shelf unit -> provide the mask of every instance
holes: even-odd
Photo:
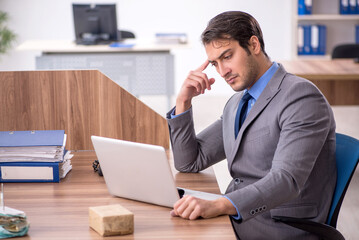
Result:
[[[339,14],[339,0],[312,0],[312,14],[308,15],[298,15],[298,0],[293,0],[292,9],[293,15],[292,24],[292,35],[293,39],[292,44],[292,59],[313,58],[329,59],[332,51],[334,47],[338,44],[351,43],[355,43],[355,26],[359,24],[359,14],[353,15],[343,15]],[[298,34],[298,29],[297,31],[298,24],[323,24],[327,26],[327,32],[326,55],[313,55],[309,56],[303,55],[298,56],[297,52]]]

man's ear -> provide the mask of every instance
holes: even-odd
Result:
[[[252,36],[249,41],[249,48],[250,48],[252,53],[257,54],[259,54],[261,51],[261,46],[259,41],[257,37],[256,36]]]

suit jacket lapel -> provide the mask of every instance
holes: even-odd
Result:
[[[237,153],[239,147],[242,140],[243,134],[247,128],[261,113],[280,90],[280,85],[286,73],[287,73],[281,64],[279,64],[280,66],[279,68],[267,85],[256,102],[251,109],[238,134],[237,138],[234,142],[233,153],[232,151],[231,156],[227,156],[227,160],[232,163]],[[234,138],[234,132],[233,135]]]

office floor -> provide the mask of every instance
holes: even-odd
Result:
[[[338,224],[338,228],[347,240],[351,240],[358,239],[359,234],[357,229],[359,225],[359,167],[355,173],[345,198],[339,215]],[[195,128],[197,132],[201,131],[207,126],[220,117],[221,113],[226,102],[230,96],[218,96],[204,95],[194,99],[193,105]],[[332,106],[337,126],[337,132],[346,134],[359,139],[359,106]],[[165,98],[161,96],[154,96],[150,97],[141,97],[140,99],[164,117],[168,110]],[[229,179],[226,163],[224,160],[223,162],[215,166],[215,171],[221,191],[223,191],[228,183]]]

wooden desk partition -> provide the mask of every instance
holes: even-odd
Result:
[[[167,149],[169,148],[169,137],[167,124],[165,119],[100,72],[96,70],[69,70],[67,71],[28,71],[0,72],[0,131],[23,130],[47,130],[64,129],[68,136],[66,148],[73,150],[86,150],[93,149],[90,137],[95,135],[151,144],[160,145]]]
[[[318,60],[309,59],[307,60],[285,61],[281,62],[287,71],[312,81],[323,93],[331,105],[359,105],[359,63],[355,63],[352,59]]]

